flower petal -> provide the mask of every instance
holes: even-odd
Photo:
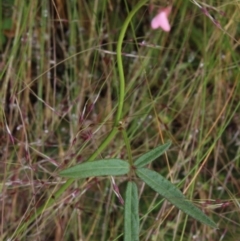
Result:
[[[168,15],[169,15],[171,11],[171,7],[166,7],[168,8],[161,9],[157,15],[152,19],[151,24],[152,29],[156,29],[160,28],[164,31],[169,32],[171,28],[170,24],[168,20]]]

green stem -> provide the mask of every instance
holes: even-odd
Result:
[[[127,29],[133,17],[136,13],[148,0],[142,0],[138,2],[133,9],[129,14],[126,19],[122,27],[119,37],[117,45],[117,60],[119,75],[119,92],[118,107],[115,119],[115,126],[117,126],[119,121],[121,120],[122,111],[124,102],[125,88],[125,80],[123,67],[122,56],[122,46],[124,37]]]
[[[119,95],[117,113],[116,113],[114,125],[112,130],[109,134],[104,140],[95,152],[89,157],[87,161],[93,161],[108,145],[115,136],[118,131],[117,127],[122,117],[123,106],[124,102],[125,90],[125,82],[123,66],[122,59],[122,46],[124,37],[129,24],[131,20],[136,13],[148,0],[142,0],[138,2],[138,3],[130,13],[123,24],[119,37],[117,45],[117,60],[119,75]],[[61,186],[61,187],[54,195],[54,197],[50,197],[43,206],[37,209],[35,213],[27,220],[22,221],[25,222],[20,225],[16,230],[11,239],[13,239],[17,236],[23,231],[39,216],[47,209],[54,205],[56,201],[66,190],[73,183],[75,179],[68,179],[65,184]]]
[[[124,140],[127,150],[128,157],[128,161],[131,167],[132,165],[133,167],[133,161],[132,157],[131,148],[129,140],[127,133],[125,129],[124,130],[123,128],[122,133]]]

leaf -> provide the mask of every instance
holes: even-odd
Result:
[[[68,177],[73,178],[84,178],[98,176],[109,176],[107,175],[115,176],[127,174],[129,172],[130,168],[129,164],[125,161],[118,159],[104,159],[106,160],[101,160],[83,163],[72,167],[67,169],[60,172],[60,176]]]
[[[125,200],[124,213],[124,241],[139,241],[139,220],[138,201],[138,193],[137,186],[133,181],[132,183],[131,181],[127,183],[126,196]]]
[[[151,162],[160,156],[170,147],[171,143],[172,142],[168,142],[162,145],[157,147],[143,155],[137,159],[134,163],[134,165],[138,168],[143,167]]]
[[[171,203],[178,208],[190,216],[199,221],[211,227],[216,228],[217,228],[217,225],[199,209],[195,206],[188,200],[185,197],[180,190],[176,187],[170,182],[162,176],[156,172],[149,170],[145,168],[140,168],[136,170],[136,172],[139,178],[140,178],[154,190],[169,201]]]

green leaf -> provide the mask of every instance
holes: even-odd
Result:
[[[137,159],[134,163],[134,165],[138,168],[139,168],[143,167],[151,162],[160,156],[170,147],[171,143],[172,142],[168,142],[162,145],[157,147],[143,155]]]
[[[154,190],[169,201],[171,203],[190,216],[199,221],[211,227],[216,228],[217,228],[217,225],[199,209],[195,206],[188,200],[185,197],[180,190],[176,187],[170,182],[162,176],[159,174],[153,171],[143,168],[141,168],[136,170],[136,172],[139,178],[140,178]]]
[[[124,213],[124,241],[139,241],[139,220],[138,201],[138,193],[137,186],[133,181],[132,183],[131,181],[127,183],[126,196],[125,200]]]
[[[67,169],[60,172],[60,176],[68,177],[73,178],[84,178],[98,176],[109,176],[107,175],[115,176],[127,174],[129,172],[130,168],[129,164],[125,161],[118,159],[104,159],[106,160],[101,160],[83,163],[72,167]]]

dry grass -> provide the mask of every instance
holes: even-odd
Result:
[[[86,160],[98,147],[111,130],[118,99],[118,70],[116,64],[116,42],[123,22],[128,12],[124,1],[83,1],[79,0],[67,1],[60,0],[24,1],[16,1],[11,5],[13,22],[12,29],[4,32],[8,37],[2,46],[0,54],[1,138],[1,184],[0,207],[1,213],[0,240],[85,240],[122,240],[123,224],[123,209],[112,189],[110,179],[76,180],[72,186],[65,191],[25,229],[16,234],[18,227],[23,224],[36,213],[37,208],[47,203],[63,185],[65,179],[59,178],[58,173],[61,169]],[[203,14],[198,7],[189,1],[175,1],[171,20],[173,27],[169,34],[151,30],[148,25],[152,15],[149,11],[149,6],[145,6],[135,17],[124,41],[124,62],[126,85],[126,91],[123,120],[131,143],[133,158],[169,139],[174,143],[166,156],[155,162],[152,167],[180,187],[188,197],[206,212],[219,225],[219,230],[213,230],[187,217],[176,209],[170,210],[171,206],[163,200],[139,181],[140,194],[141,240],[219,240],[238,240],[240,233],[239,191],[240,193],[239,170],[240,87],[239,80],[239,41],[240,35],[239,14],[240,6],[238,2],[209,1],[208,5],[214,7],[211,11],[221,24],[222,29],[217,28],[209,18]],[[126,157],[126,149],[120,132],[99,157]],[[124,177],[116,180],[123,196],[126,184]],[[138,1],[125,1],[130,9]]]

